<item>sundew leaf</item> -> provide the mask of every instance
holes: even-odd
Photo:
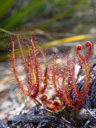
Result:
[[[16,25],[18,23],[19,23],[20,20],[26,16],[28,16],[26,15],[36,9],[38,9],[38,8],[42,3],[46,1],[46,0],[45,1],[41,0],[37,1],[39,0],[36,0],[32,1],[34,0],[31,1],[25,6],[16,11],[16,13],[15,13],[6,19],[4,23],[0,25],[1,28],[9,29],[10,27],[10,29]]]

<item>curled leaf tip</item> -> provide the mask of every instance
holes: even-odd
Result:
[[[93,45],[92,44],[90,41],[89,41],[87,41],[85,45],[88,47]]]
[[[82,45],[78,45],[77,48],[78,50],[82,50]]]
[[[91,54],[92,48],[92,43],[88,41],[87,41],[85,45],[87,47],[89,47],[89,49],[87,53],[84,57],[80,55],[79,51],[77,50],[82,50],[82,45],[78,45],[76,49],[76,53],[78,58],[80,62],[85,62],[83,61],[88,60]]]

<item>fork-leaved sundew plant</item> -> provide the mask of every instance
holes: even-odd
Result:
[[[85,47],[89,47],[87,52],[86,55],[82,56],[79,51],[82,50],[82,46],[80,45],[79,44],[76,48],[76,54],[77,58],[76,61],[70,61],[67,55],[66,58],[66,65],[62,70],[62,68],[58,68],[60,69],[60,74],[57,73],[56,56],[55,54],[53,58],[53,63],[50,69],[48,58],[45,52],[42,51],[43,56],[45,60],[45,68],[42,68],[42,65],[40,61],[39,60],[38,51],[40,54],[40,50],[36,49],[35,44],[34,46],[33,38],[30,39],[30,46],[28,42],[27,45],[27,50],[26,54],[21,43],[19,37],[17,37],[18,44],[19,50],[21,55],[22,65],[24,68],[24,72],[26,76],[26,82],[24,83],[21,81],[20,80],[18,70],[17,68],[16,57],[17,56],[15,50],[14,45],[14,41],[12,41],[12,67],[15,78],[18,85],[24,94],[28,96],[33,100],[47,107],[47,108],[56,112],[62,111],[66,107],[71,109],[73,110],[77,109],[76,110],[80,107],[81,107],[87,96],[89,88],[90,78],[90,74],[89,69],[88,60],[91,54],[92,48],[92,43],[88,41],[85,45],[87,46]],[[52,96],[50,99],[49,96],[48,89],[52,90],[54,92],[51,94]],[[77,84],[81,77],[82,77],[82,84],[80,85]],[[76,72],[77,68],[76,67],[77,64],[79,67],[79,69],[77,73]]]

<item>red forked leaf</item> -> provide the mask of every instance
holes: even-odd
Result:
[[[13,40],[12,43],[12,66],[14,75],[17,83],[20,88],[24,94],[28,96],[32,99],[39,103],[41,103],[48,107],[47,108],[56,112],[63,110],[63,108],[68,107],[72,109],[76,109],[82,104],[85,99],[86,98],[89,86],[90,78],[89,67],[87,61],[89,58],[91,54],[92,49],[92,45],[90,41],[86,42],[86,47],[89,47],[89,49],[87,53],[84,57],[80,55],[79,50],[83,49],[82,48],[81,44],[76,47],[76,52],[78,60],[79,60],[78,65],[80,66],[80,70],[78,74],[77,78],[75,78],[76,63],[72,62],[71,63],[68,57],[67,58],[66,66],[64,69],[60,68],[60,72],[62,69],[64,73],[63,75],[61,74],[57,75],[56,70],[57,66],[56,65],[56,55],[54,55],[53,66],[53,67],[51,70],[53,71],[49,72],[50,70],[45,52],[42,52],[44,56],[45,62],[45,70],[42,69],[42,66],[40,62],[39,63],[39,58],[37,55],[37,50],[35,46],[32,37],[30,41],[31,43],[31,47],[28,43],[27,48],[27,52],[25,57],[25,55],[22,45],[21,45],[19,37],[17,37],[20,52],[22,61],[23,63],[24,71],[26,75],[26,83],[24,86],[22,83],[19,79],[18,70],[17,72],[16,64],[14,44]],[[83,74],[84,75],[83,84],[81,87],[81,89],[79,91],[78,88],[77,81],[78,81],[81,74]],[[54,101],[53,99],[48,99],[48,97],[49,97],[47,93],[48,91],[48,87],[50,87],[55,90],[54,91],[51,95],[54,97]],[[49,85],[49,81],[54,85]],[[51,74],[52,78],[49,77],[50,73],[52,73]],[[63,82],[59,83],[61,79],[62,81]],[[23,88],[26,86],[27,89]]]

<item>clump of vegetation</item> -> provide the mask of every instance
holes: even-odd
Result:
[[[92,43],[88,41],[85,46],[90,48],[85,56],[81,56],[81,55],[79,52],[82,48],[81,44],[76,47],[76,54],[78,59],[74,60],[76,61],[70,61],[67,55],[66,58],[66,66],[62,70],[59,66],[58,68],[60,69],[60,73],[59,74],[55,71],[57,71],[56,59],[56,55],[54,55],[53,64],[51,67],[51,69],[48,62],[46,53],[42,51],[43,55],[45,59],[45,68],[43,69],[39,59],[39,57],[38,53],[40,53],[40,49],[36,49],[32,36],[30,40],[30,45],[28,42],[27,47],[27,52],[25,53],[20,42],[19,36],[18,38],[17,36],[18,42],[18,44],[20,51],[22,63],[22,65],[24,68],[24,72],[26,75],[26,83],[23,85],[19,78],[18,72],[16,66],[16,57],[14,45],[14,41],[12,41],[12,66],[14,75],[17,83],[20,88],[24,94],[28,96],[33,100],[40,104],[45,106],[49,109],[56,112],[57,113],[64,110],[65,108],[69,108],[73,110],[77,110],[78,108],[82,106],[82,105],[85,100],[88,93],[90,80],[90,68],[87,62],[91,54],[92,48]],[[49,94],[47,93],[49,88],[50,88],[50,93],[52,89],[53,91],[51,98],[49,98]],[[82,77],[82,84],[80,85],[77,84],[81,77]],[[79,68],[78,72],[76,71],[77,69],[76,67],[78,64]]]

